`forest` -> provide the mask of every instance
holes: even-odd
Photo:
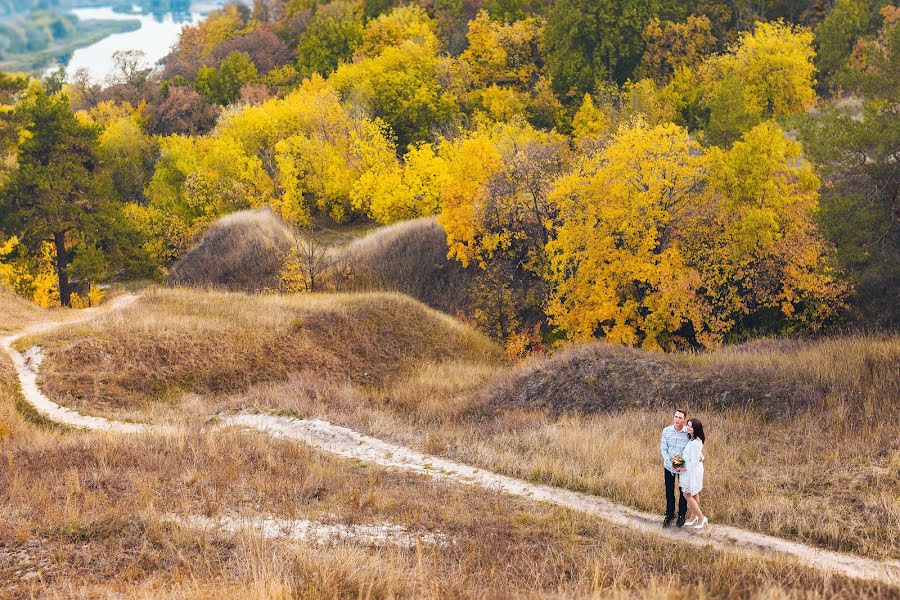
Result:
[[[214,221],[239,209],[267,207],[300,232],[325,224],[393,223],[434,214],[445,234],[450,258],[472,273],[474,299],[463,316],[500,341],[532,344],[596,338],[652,350],[703,348],[775,334],[812,335],[848,328],[894,328],[900,320],[900,114],[900,9],[882,0],[795,1],[509,0],[334,1],[258,0],[250,7],[231,3],[184,32],[162,66],[147,65],[139,53],[119,53],[115,77],[101,85],[80,77],[38,79],[12,73],[0,74],[0,275],[2,285],[41,305],[87,306],[99,300],[108,281],[162,278]]]

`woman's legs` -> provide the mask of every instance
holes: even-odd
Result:
[[[683,495],[687,501],[688,507],[686,515],[686,520],[690,521],[697,516],[694,510],[692,500],[692,495],[685,491],[684,490]]]
[[[685,496],[687,498],[689,509],[692,515],[697,518],[702,522],[705,517],[702,512],[699,503],[699,497],[695,495],[686,493]]]

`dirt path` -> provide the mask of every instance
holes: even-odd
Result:
[[[682,543],[728,551],[765,555],[775,552],[789,556],[803,564],[855,578],[900,585],[900,561],[878,561],[857,556],[819,549],[799,543],[730,526],[714,524],[702,531],[661,528],[659,516],[616,504],[599,497],[566,489],[531,483],[389,443],[319,419],[298,419],[262,414],[240,413],[232,415],[218,415],[211,420],[211,428],[234,427],[257,430],[273,437],[301,441],[319,450],[384,467],[418,473],[441,479],[550,503],[596,516],[615,526],[626,527]],[[27,401],[46,417],[73,427],[94,430],[118,431],[123,433],[166,432],[160,427],[120,422],[98,417],[86,416],[54,403],[41,392],[36,383],[40,354],[39,349],[21,354],[11,346],[18,338],[75,321],[35,326],[0,340],[0,344],[11,356]],[[108,310],[130,303],[135,298],[125,296]],[[94,317],[90,313],[77,321],[81,321]]]
[[[149,430],[147,425],[114,421],[101,417],[84,415],[53,402],[41,392],[37,384],[37,371],[43,357],[40,348],[32,348],[24,353],[19,352],[12,346],[16,341],[27,336],[49,331],[60,326],[81,323],[96,317],[98,313],[113,311],[128,305],[137,298],[133,295],[124,295],[113,300],[108,304],[98,308],[87,309],[80,311],[77,317],[57,322],[40,323],[29,326],[18,332],[0,339],[0,345],[10,356],[18,376],[24,397],[39,413],[51,420],[69,427],[94,430],[115,431],[126,433],[137,433]]]

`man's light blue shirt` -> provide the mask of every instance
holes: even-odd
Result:
[[[664,463],[664,468],[673,473],[677,473],[672,465],[672,457],[677,454],[683,454],[684,449],[689,440],[689,436],[684,425],[681,431],[676,431],[673,424],[662,430],[660,445],[660,450]]]

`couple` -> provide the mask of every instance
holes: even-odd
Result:
[[[695,418],[687,419],[684,411],[675,409],[673,424],[663,429],[660,444],[660,451],[663,457],[667,506],[663,526],[668,528],[675,515],[675,497],[674,488],[677,476],[680,489],[679,492],[678,515],[676,523],[678,527],[689,525],[696,529],[703,529],[708,523],[708,518],[701,512],[699,495],[702,489],[704,472],[703,461],[703,447],[705,435],[701,421]],[[686,522],[688,507],[692,518]]]

